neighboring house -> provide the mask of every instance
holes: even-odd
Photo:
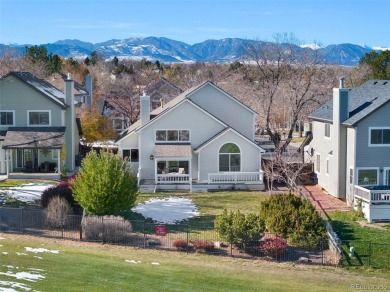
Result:
[[[204,191],[212,189],[264,189],[263,174],[261,170],[261,154],[265,151],[255,143],[255,122],[257,114],[249,108],[211,82],[206,82],[200,85],[182,93],[174,99],[150,112],[151,98],[146,95],[140,97],[140,106],[141,110],[140,119],[120,135],[116,141],[119,147],[119,152],[124,157],[129,157],[129,164],[137,174],[141,191],[150,191],[158,189],[177,189],[186,188]]]
[[[61,91],[47,82],[38,78],[27,72],[11,72],[0,79],[0,173],[5,174],[10,177],[21,172],[51,172],[59,176],[63,167],[70,172],[75,171],[75,158],[78,153],[80,128],[80,124],[75,118],[74,81],[70,79],[64,81],[65,94]],[[61,149],[66,158],[61,162]]]
[[[390,220],[390,80],[371,80],[366,82],[359,87],[350,89],[343,88],[343,79],[340,79],[340,88],[333,89],[333,99],[311,114],[313,139],[310,145],[306,147],[306,155],[311,156],[314,163],[314,168],[319,184],[332,195],[345,201],[356,208],[361,207],[368,222]]]

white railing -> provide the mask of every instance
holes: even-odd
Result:
[[[263,182],[263,172],[223,172],[219,173],[209,173],[208,176],[208,182],[211,183],[238,183]]]
[[[390,186],[388,190],[370,190],[365,188],[361,186],[354,186],[354,196],[370,202],[386,202],[390,203]]]
[[[160,184],[179,183],[190,183],[191,181],[190,175],[188,174],[157,174],[156,179],[156,184]]]

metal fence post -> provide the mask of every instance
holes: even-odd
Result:
[[[187,248],[189,245],[189,226],[187,223]],[[186,249],[187,255],[189,251],[189,248]]]
[[[23,207],[21,208],[20,223],[21,232],[22,234],[24,233],[23,220],[23,214],[24,216],[23,211],[24,213],[24,209]]]
[[[146,248],[146,222],[144,219],[143,224],[144,237],[143,244],[143,248]]]
[[[323,267],[324,263],[324,237],[321,237],[321,264]]]
[[[104,238],[105,236],[104,235],[105,231],[104,233],[104,216],[100,217],[102,218],[102,243],[103,245],[105,241]]]

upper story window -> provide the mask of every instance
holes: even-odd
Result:
[[[358,181],[357,182],[358,185],[377,185],[378,183],[378,169],[374,168],[362,169],[362,168],[357,170],[357,177]]]
[[[127,157],[129,162],[139,162],[139,150],[137,149],[123,149],[122,152],[122,156],[123,158]]]
[[[383,127],[385,128],[370,128],[369,131],[369,145],[372,146],[390,146],[390,126],[389,128]]]
[[[14,111],[0,111],[0,126],[14,126]]]
[[[332,126],[328,123],[326,123],[325,126],[325,136],[326,138],[330,138],[330,126]]]
[[[50,111],[28,111],[28,122],[29,126],[50,126]]]
[[[315,172],[317,173],[321,173],[321,156],[320,154],[316,154],[315,163]]]
[[[188,142],[190,139],[190,135],[189,130],[156,130],[156,142]]]

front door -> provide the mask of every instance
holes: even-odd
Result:
[[[38,150],[36,149],[17,149],[17,159],[16,164],[18,168],[23,168],[26,166],[26,162],[31,163],[29,162],[30,160],[32,165],[34,166],[34,167],[38,165]]]

